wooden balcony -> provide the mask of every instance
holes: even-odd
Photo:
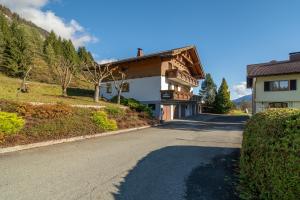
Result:
[[[164,100],[183,100],[187,101],[191,100],[191,99],[193,96],[193,94],[188,92],[184,92],[172,90],[161,90],[161,99]]]
[[[181,83],[181,84],[189,86],[196,87],[199,85],[198,80],[193,77],[177,69],[171,69],[166,71],[166,77],[171,80],[175,82]]]

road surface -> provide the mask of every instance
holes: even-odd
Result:
[[[187,179],[191,176],[193,169],[210,164],[216,157],[230,154],[241,146],[243,122],[247,119],[242,117],[211,115],[201,115],[189,119],[170,122],[163,126],[155,127],[112,136],[96,138],[77,142],[61,144],[0,155],[0,199],[26,199],[30,200],[39,199],[62,199],[66,200],[70,199],[137,200],[174,200],[187,198]]]

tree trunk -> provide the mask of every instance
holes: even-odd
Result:
[[[118,95],[117,104],[120,104],[120,100],[121,92],[118,92]]]
[[[67,97],[68,96],[67,93],[67,87],[63,86],[62,87],[62,95],[63,97]]]
[[[95,102],[99,102],[99,97],[100,89],[100,85],[96,84],[95,85],[94,99]]]

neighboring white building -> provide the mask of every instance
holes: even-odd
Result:
[[[110,63],[113,66],[117,66],[126,72],[127,76],[126,83],[123,88],[122,96],[136,99],[152,108],[154,113],[157,118],[161,118],[165,120],[171,120],[175,118],[179,118],[196,114],[199,112],[199,107],[200,103],[198,97],[192,94],[193,87],[198,87],[198,79],[204,78],[204,73],[195,46],[189,46],[181,48],[145,55],[143,53],[139,48],[137,57],[117,61]],[[108,80],[101,85],[100,95],[105,98],[110,99],[118,94],[112,81]]]
[[[300,52],[296,52],[294,53],[290,53],[290,57],[289,60],[283,61],[272,61],[268,63],[254,64],[247,66],[247,87],[252,89],[253,113],[257,113],[269,108],[280,108],[284,107],[295,108],[300,108]]]

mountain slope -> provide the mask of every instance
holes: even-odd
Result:
[[[30,65],[32,68],[28,80],[41,82],[54,84],[58,82],[55,81],[55,73],[51,67],[46,63],[44,51],[44,42],[46,38],[51,34],[43,29],[39,27],[33,23],[22,18],[17,14],[12,12],[7,8],[1,5],[0,6],[0,68],[0,72],[11,76],[11,74],[7,73],[7,69],[18,68],[24,64],[19,60],[11,59],[14,64],[8,63],[8,64],[2,61],[1,58],[5,57],[5,50],[10,43],[18,43],[14,37],[15,33],[22,35],[26,44],[28,50],[30,48],[30,56],[29,56],[32,60],[32,64]],[[86,87],[89,86],[85,83],[76,79],[74,79],[71,84],[72,86],[81,87]],[[16,26],[18,31],[12,32],[11,30],[14,25]],[[25,55],[25,54],[20,53],[19,49],[15,50],[18,51],[20,56]],[[15,77],[21,77],[19,76],[12,76]]]
[[[246,95],[241,97],[231,101],[233,101],[233,103],[235,103],[237,105],[241,104],[243,102],[251,102],[252,100],[252,95],[250,94],[251,95]]]

